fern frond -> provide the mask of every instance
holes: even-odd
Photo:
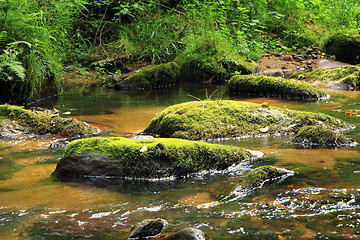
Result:
[[[5,31],[1,31],[0,34],[0,44],[5,43],[7,38],[6,39],[7,35],[7,32]]]
[[[25,69],[22,64],[21,62],[17,61],[12,61],[6,64],[6,65],[10,71],[18,77],[21,81],[25,81]]]

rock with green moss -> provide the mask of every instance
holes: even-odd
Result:
[[[54,134],[63,137],[67,137],[71,138],[95,134],[99,133],[100,130],[84,122],[82,122],[72,118],[65,118],[59,117],[57,113],[52,113],[48,110],[33,109],[29,110],[25,109],[22,107],[4,104],[6,105],[0,105],[0,135],[11,137],[15,135],[30,134],[44,135],[45,134]]]
[[[298,77],[300,74],[304,80],[313,82],[314,81],[324,82],[324,83],[333,87],[334,88],[343,88],[347,89],[352,87],[359,88],[360,86],[360,65],[353,65],[351,66],[342,66],[341,68],[329,69],[315,69],[314,71],[307,73],[296,73],[291,76],[294,77]]]
[[[360,63],[360,34],[359,29],[349,29],[351,30],[342,31],[331,34],[324,42],[324,49],[327,54],[335,55],[337,60],[350,63]]]
[[[82,139],[73,141],[67,146],[63,157],[58,163],[55,171],[60,179],[73,178],[81,178],[85,176],[94,176],[124,178],[152,178],[181,177],[205,170],[223,170],[234,164],[256,156],[244,149],[238,147],[212,144],[203,142],[198,142],[179,139],[157,139],[159,138],[140,140],[136,140],[118,137],[103,138],[97,137],[92,138]]]
[[[257,68],[257,63],[240,55],[236,52],[226,53],[220,50],[215,45],[215,43],[205,42],[202,46],[192,51],[185,51],[178,59],[180,66],[180,74],[183,79],[189,79],[201,82],[224,82],[237,72],[244,74],[250,74],[255,72]]]
[[[299,145],[305,147],[311,147],[315,146],[322,147],[327,147],[350,146],[356,146],[357,143],[353,140],[344,136],[339,133],[320,125],[314,126],[306,126],[300,129],[298,133],[294,137],[294,138],[291,142],[292,144]]]
[[[328,94],[325,92],[305,82],[300,82],[293,79],[287,79],[275,77],[262,76],[258,75],[234,75],[228,82],[229,90],[232,94],[241,95],[247,95],[264,96],[277,97],[291,99],[295,99],[309,101],[324,99],[330,98]]]
[[[328,128],[336,130],[341,129],[350,129],[354,126],[339,119],[320,113],[307,112],[285,109],[252,103],[236,101],[223,100],[209,101],[196,101],[179,104],[171,106],[164,110],[155,117],[144,131],[147,134],[157,135],[163,137],[180,138],[194,140],[200,140],[217,139],[258,136],[273,134],[274,135],[281,134],[296,133],[302,126],[319,125],[325,124]]]
[[[175,85],[179,80],[179,67],[177,63],[173,62],[169,62],[169,63],[157,65],[152,67],[149,69],[145,69],[140,71],[129,77],[119,81],[115,85],[116,88],[127,89],[137,89],[141,90],[148,89],[168,87],[168,86]]]
[[[241,185],[244,187],[251,189],[258,188],[262,187],[263,184],[268,182],[270,183],[272,182],[281,180],[289,176],[295,174],[291,171],[286,169],[274,167],[275,166],[266,165],[268,166],[263,166],[256,168],[252,170],[245,176],[243,181]]]

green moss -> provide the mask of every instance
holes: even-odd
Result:
[[[231,93],[239,95],[255,95],[277,97],[294,99],[309,100],[316,100],[328,98],[328,95],[323,91],[313,86],[308,83],[303,82],[299,82],[295,80],[273,77],[262,76],[246,75],[236,75],[231,78],[228,83],[229,89]]]
[[[360,62],[359,58],[360,54],[360,35],[358,29],[349,29],[351,30],[342,31],[331,34],[324,42],[324,50],[328,53],[336,56],[337,60],[345,62],[354,63],[358,63]]]
[[[153,119],[144,131],[147,134],[159,135],[161,137],[181,138],[193,140],[224,138],[232,138],[265,134],[286,133],[295,133],[303,126],[324,124],[332,129],[350,128],[351,125],[340,120],[324,114],[291,110],[274,107],[263,107],[259,104],[236,101],[219,100],[217,101],[197,101],[184,103],[171,106],[164,110]]]
[[[214,43],[207,41],[201,46],[193,50],[186,51],[177,59],[180,63],[180,73],[183,79],[194,79],[195,81],[202,82],[212,81],[217,82],[223,82],[229,79],[236,72],[243,74],[250,74],[255,72],[257,67],[257,63],[253,61],[249,60],[235,52],[228,53],[218,50]]]
[[[267,180],[273,181],[276,178],[280,177],[285,174],[284,173],[281,169],[271,166],[267,165],[269,166],[263,166],[256,168],[252,170],[244,177],[243,184],[249,187],[253,188],[261,186],[261,184]]]
[[[70,118],[64,118],[52,115],[44,111],[27,110],[22,107],[10,105],[4,104],[6,105],[0,105],[0,116],[14,121],[18,124],[24,127],[29,129],[33,132],[39,134],[48,134],[46,133],[57,134],[67,137],[75,137],[98,133],[97,129],[83,122]]]
[[[90,163],[93,159],[104,161],[116,162],[122,168],[123,176],[130,177],[158,177],[181,176],[186,176],[191,173],[198,172],[202,170],[216,169],[219,170],[225,169],[233,164],[253,156],[247,151],[237,147],[211,144],[203,142],[199,142],[177,139],[158,139],[134,140],[120,137],[102,138],[91,138],[76,140],[70,143],[67,147],[64,154],[64,159],[70,157],[77,157],[84,158]]]
[[[147,89],[167,87],[173,85],[177,83],[179,79],[179,67],[177,63],[173,62],[169,62],[169,63],[157,65],[150,68],[151,69],[142,70],[127,78],[122,80],[117,84],[120,88],[127,89]]]
[[[299,130],[299,132],[295,135],[293,140],[292,141],[293,144],[297,144],[305,146],[310,146],[314,145],[323,146],[349,146],[353,144],[354,144],[354,142],[338,133],[330,129],[320,125],[315,125],[317,126],[305,126]]]
[[[337,81],[353,85],[355,87],[360,87],[360,66],[358,65],[355,65],[351,66],[342,66],[341,68],[331,69],[316,69],[313,71],[305,74],[305,76],[306,80],[311,81]],[[296,77],[296,75],[292,75],[292,77]]]

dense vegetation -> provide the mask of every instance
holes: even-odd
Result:
[[[226,55],[240,54],[256,61],[264,51],[279,51],[294,50],[315,46],[321,46],[325,38],[333,32],[344,29],[357,28],[360,24],[360,3],[355,0],[258,0],[224,0],[220,1],[212,0],[205,1],[173,0],[169,1],[157,0],[128,1],[108,0],[37,0],[33,1],[21,0],[0,0],[0,80],[3,87],[0,101],[23,102],[56,92],[56,87],[60,85],[59,75],[61,71],[61,65],[75,63],[83,67],[92,67],[101,72],[126,72],[131,64],[153,63],[164,63],[200,49],[204,46],[212,46],[212,51]]]

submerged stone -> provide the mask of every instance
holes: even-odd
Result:
[[[272,134],[275,135],[296,133],[302,126],[319,125],[323,124],[332,129],[336,130],[353,128],[354,126],[343,121],[327,115],[319,113],[306,112],[272,107],[267,104],[263,105],[245,102],[224,100],[208,101],[198,101],[188,102],[171,106],[164,110],[153,119],[144,131],[147,134],[157,135],[163,137],[180,138],[194,140],[222,139],[229,138],[261,136]]]
[[[72,141],[66,148],[64,155],[57,165],[55,172],[60,179],[72,178],[95,177],[118,178],[148,179],[174,177],[182,177],[205,170],[224,170],[236,163],[255,157],[250,151],[237,147],[220,145],[177,139],[157,139],[159,138],[140,140],[135,140],[118,137],[103,138],[97,137]]]
[[[204,232],[198,229],[194,228],[185,228],[173,234],[171,234],[163,238],[165,240],[204,240],[206,239],[205,234]]]
[[[342,31],[331,34],[324,42],[324,49],[327,54],[335,55],[337,60],[350,63],[360,63],[360,34],[358,29],[352,29],[350,30]]]
[[[320,125],[315,126],[306,126],[300,129],[298,133],[294,137],[294,138],[291,142],[292,144],[299,145],[305,147],[319,146],[320,147],[327,147],[350,146],[355,146],[357,143],[353,140],[344,136],[339,133]]]
[[[0,105],[0,135],[9,137],[13,137],[20,134],[53,134],[65,137],[73,138],[88,135],[98,134],[100,130],[84,122],[71,118],[65,118],[59,117],[57,111],[52,112],[48,110],[34,108],[30,110],[25,109],[22,107],[4,104],[6,105]]]
[[[283,177],[285,177],[290,174],[292,175],[294,173],[288,170],[268,165],[269,166],[262,166],[254,169],[249,172],[244,178],[242,185],[249,188],[253,189],[256,188],[260,188],[265,182],[269,182],[270,183],[279,180]]]
[[[354,65],[350,66],[342,66],[341,68],[329,69],[315,69],[314,71],[307,73],[303,73],[301,74],[305,76],[305,80],[310,81],[317,81],[324,82],[328,84],[329,84],[330,81],[330,86],[336,86],[341,87],[338,85],[342,85],[341,89],[342,88],[348,89],[349,85],[353,87],[358,88],[360,87],[360,66],[358,65]],[[293,75],[293,77],[297,77],[295,76],[299,74],[298,73]]]
[[[179,80],[179,67],[177,63],[173,62],[169,62],[169,63],[157,65],[152,67],[149,69],[142,70],[129,77],[119,81],[115,85],[116,88],[125,89],[138,89],[142,90],[147,89],[168,87],[169,86],[177,84]]]
[[[324,99],[330,98],[328,94],[325,92],[305,82],[300,82],[293,79],[287,79],[275,77],[260,76],[250,75],[236,75],[231,78],[228,82],[229,89],[230,93],[238,95],[248,95],[265,96],[276,97],[309,101]]]
[[[166,220],[159,218],[156,219],[147,219],[140,222],[135,225],[130,235],[129,239],[147,239],[147,237],[154,237],[161,233],[162,228],[168,224]]]

